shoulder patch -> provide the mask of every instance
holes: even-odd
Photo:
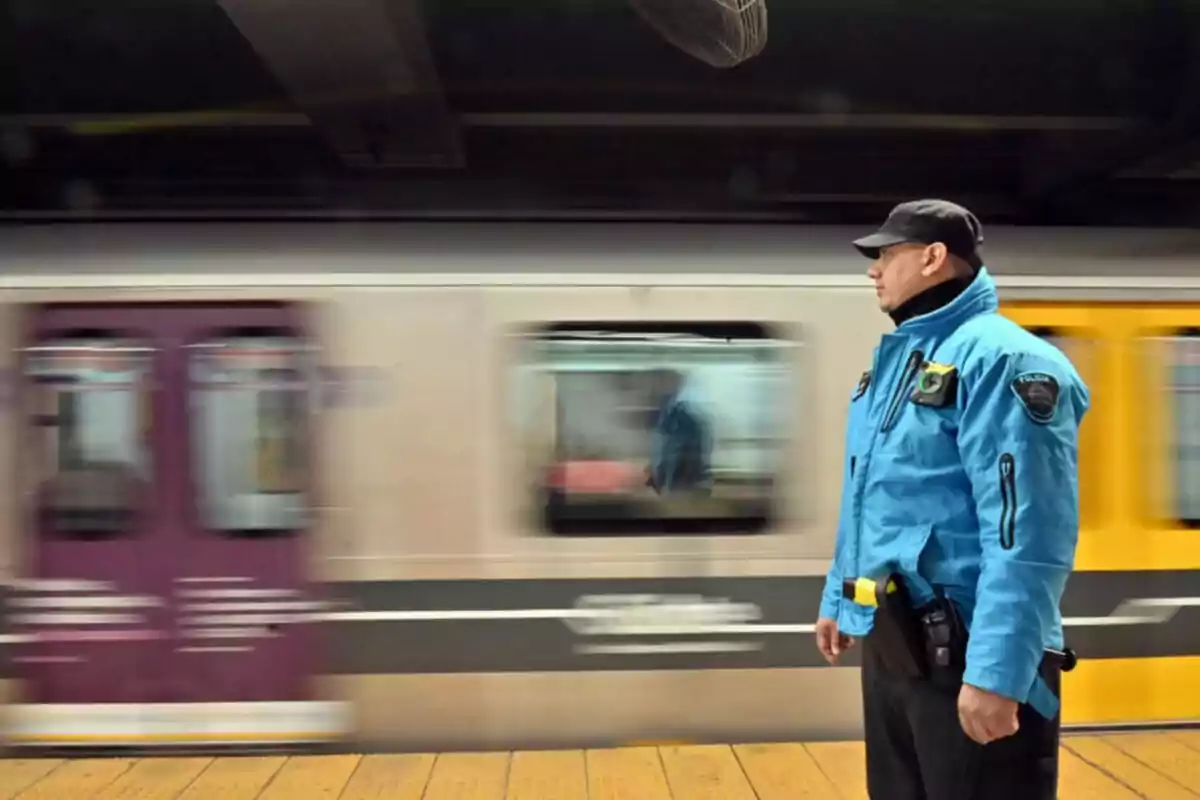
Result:
[[[1035,423],[1046,424],[1052,420],[1056,412],[1061,392],[1059,384],[1055,377],[1045,372],[1026,372],[1019,375],[1012,381],[1011,386],[1026,412]]]
[[[855,401],[864,395],[870,385],[872,377],[871,371],[868,370],[863,372],[851,400]]]

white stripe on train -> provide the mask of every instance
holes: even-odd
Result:
[[[597,609],[542,609],[344,611],[309,614],[215,615],[188,621],[209,626],[235,625],[243,626],[324,622],[423,622],[545,620],[604,620],[616,617],[613,611]],[[1164,624],[1172,620],[1182,608],[1200,607],[1200,597],[1175,597],[1171,598],[1137,598],[1124,601],[1109,615],[1100,617],[1064,617],[1064,627],[1101,627]],[[625,635],[780,635],[813,633],[814,624],[745,623],[730,625],[625,625],[605,633]],[[38,634],[0,634],[0,644],[20,644],[38,641]]]

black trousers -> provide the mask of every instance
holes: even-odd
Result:
[[[921,681],[889,673],[878,658],[878,645],[869,634],[864,641],[862,679],[868,788],[871,800],[1053,800],[1057,795],[1058,754],[1060,719],[1047,720],[1026,704],[1019,706],[1019,732],[981,747],[962,731],[956,709],[962,676],[942,676]],[[1041,672],[1055,695],[1060,693],[1060,665],[1044,661]]]

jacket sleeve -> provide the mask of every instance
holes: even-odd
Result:
[[[839,524],[835,547],[835,552],[827,575],[819,609],[818,617],[837,620],[842,598],[842,578],[837,563],[837,556],[843,545],[843,526]]]
[[[1086,390],[1069,368],[1049,358],[1027,354],[1003,355],[987,366],[977,379],[966,381],[958,441],[962,460],[971,484],[980,527],[982,555],[966,658],[964,682],[1024,703],[1037,678],[1039,664],[1058,617],[1059,602],[1073,564],[1078,532],[1077,431],[1087,405]]]

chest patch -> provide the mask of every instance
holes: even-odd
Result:
[[[863,396],[869,388],[872,379],[871,370],[866,370],[861,376],[852,398],[852,402],[857,400]]]
[[[1019,375],[1012,381],[1011,386],[1027,414],[1036,424],[1047,424],[1052,420],[1057,409],[1061,392],[1059,384],[1053,376],[1043,372],[1027,372]]]
[[[957,395],[958,375],[956,366],[939,364],[934,362],[926,362],[917,374],[916,384],[910,396],[912,403],[933,407],[944,407],[954,403]]]

